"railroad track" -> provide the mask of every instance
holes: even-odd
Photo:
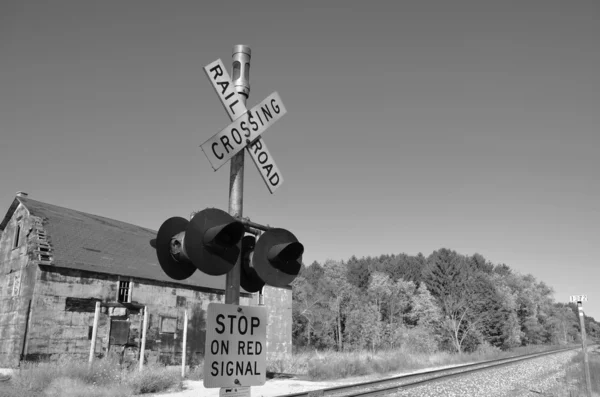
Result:
[[[448,368],[425,371],[360,383],[315,390],[278,396],[276,397],[324,397],[328,396],[343,397],[361,397],[382,396],[392,394],[402,390],[422,385],[423,384],[460,376],[482,370],[503,366],[522,361],[529,360],[549,355],[572,350],[581,349],[581,347],[573,347],[558,349],[550,351],[500,359],[492,360],[469,364],[465,364]]]

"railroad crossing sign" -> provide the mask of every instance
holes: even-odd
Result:
[[[580,302],[587,301],[587,295],[576,295],[574,296],[570,296],[570,301],[573,302]]]
[[[207,311],[204,368],[204,388],[260,386],[266,382],[266,337],[267,311],[265,306],[241,306],[232,304],[210,303]]]
[[[277,92],[273,93],[259,104],[248,111],[235,89],[222,61],[219,59],[204,67],[205,72],[220,99],[232,122],[231,124],[203,143],[201,147],[215,171],[228,161],[241,150],[247,149],[270,192],[273,193],[283,182],[283,178],[279,170],[260,135],[287,112]]]

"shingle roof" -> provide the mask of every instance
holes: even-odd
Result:
[[[170,278],[163,272],[158,262],[155,249],[150,245],[150,240],[156,238],[156,231],[127,223],[50,204],[23,197],[16,197],[29,211],[31,215],[41,217],[52,248],[52,262],[54,266],[168,282],[221,290],[225,290],[225,276],[210,276],[198,270],[189,279],[177,281]]]

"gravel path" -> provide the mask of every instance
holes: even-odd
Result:
[[[548,390],[559,384],[557,380],[564,379],[564,365],[578,352],[570,351],[526,361],[503,367],[480,372],[451,379],[440,381],[399,392],[392,396],[397,397],[403,396],[418,397],[433,397],[437,396],[452,397],[510,397],[541,396]]]

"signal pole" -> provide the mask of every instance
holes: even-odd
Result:
[[[245,105],[250,93],[249,74],[251,51],[247,45],[235,45],[233,49],[232,82],[242,102]],[[229,197],[229,214],[236,218],[241,218],[243,211],[243,195],[244,161],[245,151],[243,149],[231,159],[230,174]],[[235,265],[226,275],[226,280],[225,303],[239,305],[241,268],[241,255],[239,255]],[[241,254],[241,240],[237,245],[238,249]]]
[[[280,228],[274,228],[243,220],[243,198],[244,150],[248,151],[270,192],[274,192],[283,180],[260,135],[287,112],[278,93],[274,92],[250,110],[245,107],[250,90],[249,77],[251,50],[247,45],[235,45],[233,49],[232,79],[220,58],[204,67],[204,71],[229,116],[231,123],[200,145],[215,172],[230,160],[229,212],[214,208],[207,208],[194,214],[190,220],[180,217],[171,217],[161,224],[156,237],[150,243],[155,249],[160,266],[165,274],[174,280],[185,280],[197,270],[213,276],[225,276],[225,303],[210,303],[207,313],[205,352],[215,359],[212,364],[221,364],[221,371],[208,366],[204,367],[204,386],[210,388],[248,387],[242,392],[249,397],[249,386],[265,384],[266,350],[228,355],[228,343],[248,337],[241,327],[231,328],[227,336],[217,333],[217,318],[222,315],[247,321],[251,317],[251,326],[257,329],[251,341],[266,347],[267,310],[263,307],[239,305],[241,288],[251,293],[258,292],[266,284],[276,287],[289,286],[301,270],[304,247],[290,231]],[[237,365],[243,359],[254,361],[253,373],[237,374],[234,378],[223,365],[235,361]],[[245,231],[258,236],[259,240],[252,236],[244,236]],[[264,300],[259,295],[259,306],[264,306]]]
[[[582,301],[577,301],[578,310],[580,322],[581,333],[582,343],[584,368],[586,383],[587,393],[588,397],[592,397],[591,383],[591,379],[590,375],[588,358],[586,342],[586,335],[584,318],[584,314],[582,306]]]

